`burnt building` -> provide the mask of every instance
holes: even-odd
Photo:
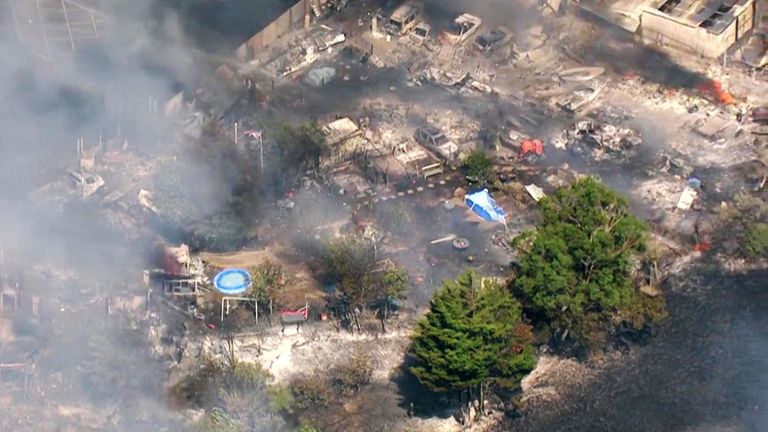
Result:
[[[712,58],[720,56],[730,47],[748,35],[756,24],[757,4],[755,0],[584,0],[578,3],[580,8],[599,16],[633,33],[646,44],[657,46],[663,49],[673,49]]]

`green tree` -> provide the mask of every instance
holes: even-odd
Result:
[[[287,178],[292,183],[295,177],[306,170],[316,168],[319,164],[321,159],[326,153],[326,148],[321,130],[318,124],[313,121],[299,126],[295,126],[287,123],[281,123],[265,129],[265,138],[275,142],[279,161],[274,166],[282,177]]]
[[[325,270],[325,278],[337,282],[337,289],[348,300],[350,304],[363,310],[370,307],[376,310],[381,320],[382,331],[386,331],[385,322],[395,301],[403,299],[407,290],[408,275],[406,271],[398,267],[387,267],[386,261],[377,261],[375,247],[371,242],[358,236],[348,236],[328,243],[324,256]]]
[[[495,386],[514,387],[535,365],[534,351],[531,345],[532,333],[529,326],[522,321],[521,307],[505,288],[495,282],[483,283],[482,278],[471,272],[467,272],[454,281],[446,281],[431,301],[429,312],[418,324],[411,351],[417,363],[410,370],[427,387],[436,392],[454,391],[469,395],[469,401],[478,403],[478,415],[483,415],[486,392]]]
[[[376,268],[376,250],[370,242],[356,236],[350,236],[330,242],[328,246],[325,255],[326,278],[338,282],[338,290],[348,298],[355,305],[364,306],[378,299],[377,290],[380,286],[377,280],[377,275],[373,272]]]
[[[378,307],[381,321],[382,331],[386,331],[385,323],[388,317],[390,310],[395,302],[406,297],[408,278],[407,272],[403,268],[395,267],[384,271],[381,276],[380,281]]]
[[[538,323],[546,324],[553,334],[564,340],[568,338],[590,348],[604,339],[621,310],[634,307],[638,300],[632,272],[633,256],[645,250],[647,226],[631,214],[625,199],[592,178],[585,178],[540,201],[542,221],[537,231],[527,234],[523,241],[516,241],[521,250],[518,277],[512,281],[513,292],[520,298],[525,309]]]
[[[269,308],[268,312],[271,315],[274,304],[276,301],[283,283],[284,276],[281,264],[268,259],[257,266],[249,267],[248,270],[251,275],[253,283],[249,293],[251,297],[259,299],[260,302],[264,302]]]
[[[481,185],[487,185],[493,180],[493,163],[490,157],[483,150],[474,150],[469,153],[464,161],[464,166],[469,177],[475,179]]]

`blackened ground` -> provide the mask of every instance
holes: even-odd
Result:
[[[745,274],[727,274],[713,265],[708,267],[703,265],[670,281],[668,300],[670,317],[662,326],[657,337],[647,346],[639,348],[622,363],[602,373],[595,382],[566,394],[562,401],[505,424],[498,430],[509,431],[602,431],[645,432],[706,431],[710,430],[759,431],[768,430],[768,379],[765,373],[768,367],[768,271],[756,271]]]

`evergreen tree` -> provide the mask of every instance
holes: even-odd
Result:
[[[522,322],[520,305],[501,285],[492,282],[483,284],[482,279],[472,272],[468,272],[454,281],[446,281],[431,301],[429,313],[419,322],[412,344],[412,352],[417,364],[410,369],[420,381],[433,391],[458,391],[464,396],[466,391],[471,402],[478,402],[478,415],[483,415],[485,393],[495,385],[514,387],[535,365],[534,351],[531,345],[532,335],[529,326]]]
[[[592,345],[603,339],[621,311],[632,309],[646,300],[638,298],[632,275],[632,257],[645,249],[647,226],[630,213],[627,201],[594,179],[585,178],[541,201],[542,222],[538,230],[516,239],[521,251],[518,276],[512,283],[513,290],[530,316],[539,322],[547,325],[553,333],[563,339],[570,337],[577,342]]]

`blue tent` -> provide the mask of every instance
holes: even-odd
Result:
[[[214,287],[223,294],[228,295],[236,295],[243,294],[252,284],[252,280],[250,274],[245,269],[230,268],[232,269],[226,269],[217,274],[214,279]]]
[[[495,221],[503,223],[506,227],[506,213],[493,199],[486,188],[466,195],[465,198],[465,202],[469,209],[487,221]]]

